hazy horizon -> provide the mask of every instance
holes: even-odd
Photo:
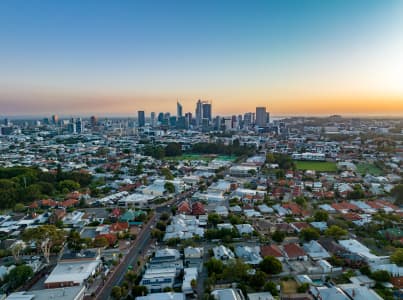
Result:
[[[228,115],[254,111],[256,106],[266,106],[271,115],[362,115],[403,116],[403,1],[388,1],[364,0],[342,1],[202,1],[115,1],[91,0],[85,1],[16,0],[0,2],[0,99],[1,115],[135,115],[137,110],[174,113],[176,100],[183,104],[184,112],[194,112],[197,99],[213,101],[213,114]]]

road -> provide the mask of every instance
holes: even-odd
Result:
[[[112,289],[115,285],[119,285],[122,281],[130,265],[134,266],[141,255],[146,246],[150,242],[151,236],[151,228],[155,223],[156,218],[156,214],[154,214],[150,221],[145,225],[134,243],[131,247],[128,254],[124,257],[122,262],[117,266],[102,288],[98,293],[96,297],[97,300],[108,300]]]
[[[144,225],[143,229],[142,229],[133,245],[131,247],[128,254],[124,257],[122,263],[117,266],[102,288],[98,293],[96,297],[97,300],[105,300],[109,299],[111,292],[112,288],[116,285],[121,284],[127,271],[129,266],[133,266],[134,268],[138,265],[136,263],[143,253],[145,253],[147,245],[148,245],[151,239],[151,230],[156,223],[159,219],[159,217],[162,213],[166,213],[171,214],[171,205],[177,205],[181,201],[185,199],[190,196],[193,190],[182,193],[176,196],[170,201],[154,209],[155,213],[148,223]]]

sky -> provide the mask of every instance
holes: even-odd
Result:
[[[251,0],[247,1],[227,0],[206,0],[200,1],[158,0],[68,0],[64,1],[44,0],[2,0],[0,4],[0,116],[25,115],[110,115],[135,116],[137,110],[175,113],[177,99],[183,104],[184,110],[194,112],[197,99],[213,101],[213,114],[237,114],[254,110],[256,106],[266,106],[272,115],[378,115],[403,116],[403,0],[340,0],[334,1],[312,0]]]

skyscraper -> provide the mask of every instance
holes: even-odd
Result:
[[[211,103],[205,102],[203,102],[202,105],[202,115],[203,113],[202,119],[208,119],[209,121],[209,123],[212,119],[212,107]]]
[[[83,125],[82,120],[81,118],[77,118],[75,123],[76,133],[80,133],[79,134],[83,132]]]
[[[155,112],[151,112],[150,117],[150,123],[152,127],[155,127],[156,123],[156,114]]]
[[[266,107],[256,107],[256,119],[255,124],[260,127],[266,127],[267,125],[267,116]]]
[[[203,114],[202,109],[202,102],[200,99],[197,101],[195,114],[196,122],[196,126],[200,126],[202,123]]]
[[[138,127],[144,127],[145,125],[145,112],[143,111],[138,111]]]
[[[182,105],[178,102],[177,103],[177,118],[179,118],[183,116],[183,109]]]
[[[52,124],[56,125],[58,122],[58,116],[56,115],[52,115]]]
[[[90,123],[92,128],[96,127],[98,122],[97,117],[95,116],[91,116],[90,119]]]

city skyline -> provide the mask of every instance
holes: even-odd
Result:
[[[175,102],[179,100],[185,112],[194,112],[194,103],[199,99],[210,101],[214,104],[214,114],[229,115],[252,111],[259,106],[267,107],[273,116],[299,116],[318,115],[403,116],[403,38],[401,34],[403,5],[402,1],[340,1],[336,2],[314,1],[257,1],[247,2],[229,1],[193,3],[178,0],[173,4],[160,1],[156,3],[129,1],[108,2],[104,1],[72,1],[56,3],[52,1],[17,1],[0,2],[0,33],[2,44],[0,51],[0,103],[2,116],[88,115],[111,116],[135,116],[138,110],[145,110],[147,116],[153,111],[176,112]]]

